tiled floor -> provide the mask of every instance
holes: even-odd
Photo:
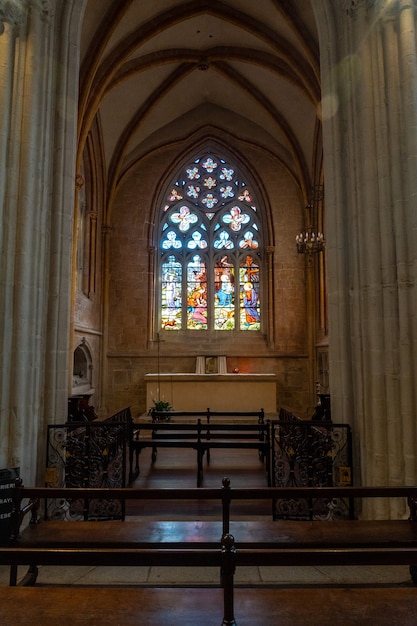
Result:
[[[44,567],[39,570],[38,585],[57,585],[188,586],[217,586],[219,582],[218,568],[140,567],[133,568],[123,567]],[[341,584],[358,585],[410,585],[410,579],[407,566],[394,567],[367,566],[355,567],[260,567],[237,568],[235,579],[237,586],[294,586],[317,585],[324,586]],[[134,487],[195,487],[195,459],[192,451],[176,450],[160,450],[156,465],[151,465],[147,450],[141,456],[141,474],[134,483]],[[265,472],[254,451],[234,451],[226,459],[220,450],[212,454],[210,468],[205,467],[203,487],[220,487],[223,476],[230,477],[232,486],[265,487]],[[157,519],[185,519],[220,518],[220,511],[215,510],[212,505],[200,501],[197,512],[193,503],[172,506],[172,502],[146,503],[130,505],[127,515],[126,524],[132,517],[144,516]],[[247,503],[235,508],[234,515],[241,518],[270,518],[270,503],[256,502],[256,508]],[[8,567],[0,567],[0,585],[8,585]],[[23,575],[25,570],[21,568],[18,575]]]

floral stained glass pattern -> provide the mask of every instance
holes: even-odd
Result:
[[[191,213],[190,209],[186,206],[181,206],[178,213],[173,213],[171,217],[171,221],[175,224],[179,224],[179,230],[182,232],[187,232],[192,224],[198,223],[198,217],[193,213]]]
[[[158,261],[160,280],[159,304],[160,328],[171,331],[188,330],[238,331],[261,330],[261,289],[262,233],[254,191],[248,187],[238,168],[226,160],[211,153],[206,153],[185,166],[180,172],[165,197],[161,211]]]

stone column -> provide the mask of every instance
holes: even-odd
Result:
[[[416,448],[417,370],[416,356],[417,352],[417,220],[417,76],[416,30],[417,4],[416,0],[401,0],[395,26],[398,44],[399,74],[399,82],[397,94],[401,100],[397,118],[400,122],[398,136],[400,147],[396,170],[397,189],[393,201],[395,212],[396,253],[398,260],[398,321],[399,331],[398,336],[399,364],[401,371],[399,391],[400,413],[402,420],[402,429],[404,472],[407,484],[415,484],[417,468]]]
[[[0,467],[20,466],[23,480],[29,485],[43,479],[39,471],[45,467],[45,424],[52,420],[63,421],[66,416],[66,399],[68,388],[68,361],[72,220],[74,196],[73,190],[76,120],[77,72],[78,62],[72,46],[78,33],[78,20],[85,2],[70,0],[64,3],[53,0],[8,0],[0,5],[0,23],[4,24],[0,38],[0,83],[2,90],[0,117],[0,157],[0,206],[2,241],[2,253],[0,271],[0,331],[1,360],[0,379]],[[72,106],[70,111],[63,105],[67,102]],[[71,177],[70,187],[66,182]]]
[[[333,419],[352,424],[355,443],[355,480],[363,484],[415,484],[416,454],[415,418],[417,405],[415,384],[416,376],[415,355],[417,347],[415,266],[417,245],[416,210],[417,107],[416,36],[415,30],[416,0],[388,3],[377,0],[347,0],[337,3],[320,0],[314,5],[320,29],[325,162],[326,202],[330,344],[330,380]],[[401,506],[394,505],[389,511],[384,504],[375,504],[374,514],[401,514]]]
[[[12,212],[10,205],[12,201],[10,191],[12,172],[8,173],[9,139],[13,123],[12,119],[16,40],[18,27],[23,18],[23,12],[16,6],[13,11],[11,7],[0,7],[0,169],[0,237],[1,241],[0,274],[0,449],[0,467],[5,468],[14,464],[14,459],[10,458],[8,452],[9,448],[8,444],[10,428],[9,413],[9,391],[11,376],[9,360],[12,346],[11,321],[13,317],[13,270],[15,251],[15,223],[13,216],[9,217]]]

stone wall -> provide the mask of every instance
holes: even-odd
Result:
[[[150,409],[146,406],[144,374],[158,371],[158,352],[160,372],[195,372],[195,359],[197,355],[227,355],[228,366],[252,373],[272,372],[277,374],[277,407],[285,405],[302,414],[312,413],[315,400],[311,395],[309,348],[305,285],[305,259],[296,255],[294,237],[302,220],[302,202],[291,178],[281,165],[262,152],[246,148],[246,165],[255,164],[252,168],[256,180],[260,181],[259,194],[264,200],[266,240],[272,258],[271,269],[272,277],[270,302],[263,302],[263,313],[268,319],[260,336],[254,333],[199,332],[185,338],[180,332],[159,332],[160,344],[156,339],[157,328],[153,311],[154,222],[158,206],[157,190],[163,187],[165,174],[176,160],[177,155],[174,147],[154,152],[140,161],[129,173],[120,185],[110,218],[108,296],[107,308],[108,314],[104,343],[106,350],[104,357],[103,412],[110,412],[124,405],[131,405],[134,417]]]

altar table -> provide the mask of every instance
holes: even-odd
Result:
[[[272,373],[252,374],[231,373],[223,374],[167,373],[159,374],[150,373],[145,375],[147,399],[147,408],[153,407],[153,400],[163,400],[169,403],[175,411],[203,411],[209,408],[213,411],[257,411],[263,408],[266,413],[275,413],[277,409],[276,386],[276,375]]]

